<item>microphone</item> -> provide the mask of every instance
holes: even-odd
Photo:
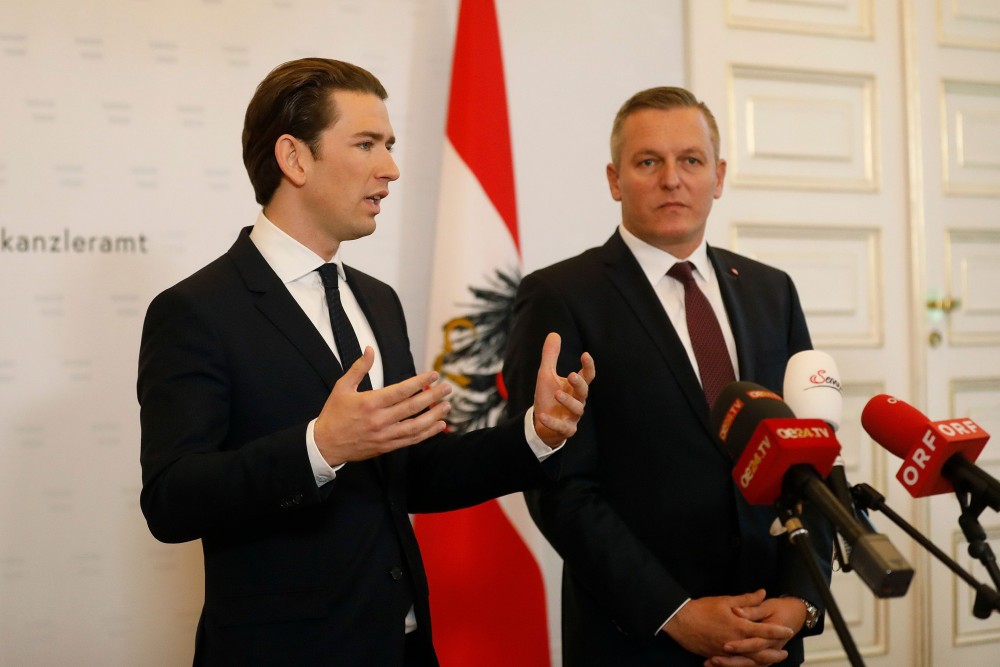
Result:
[[[836,432],[839,428],[843,410],[842,386],[837,365],[829,354],[814,350],[805,350],[795,354],[789,359],[784,376],[783,387],[784,400],[797,417],[822,419]]]
[[[773,504],[782,495],[785,475],[794,465],[806,465],[824,476],[828,474],[841,448],[832,435],[832,430],[820,419],[796,419],[792,411],[777,394],[759,385],[748,382],[732,382],[722,390],[711,412],[713,428],[732,458],[737,461],[733,474],[734,480],[750,504]]]
[[[820,418],[836,432],[839,427],[843,410],[843,402],[841,377],[835,361],[828,353],[814,350],[805,350],[795,354],[790,358],[786,367],[783,385],[784,400],[798,418]],[[839,453],[830,472],[826,477],[827,485],[844,507],[872,532],[876,532],[865,516],[856,510],[851,491],[851,486],[847,481],[843,457]],[[844,571],[850,571],[850,548],[841,535],[835,543],[835,555]]]
[[[922,497],[955,491],[969,492],[996,511],[1000,511],[1000,482],[974,464],[989,439],[989,434],[968,418],[937,421],[933,422],[916,408],[901,400],[885,394],[881,394],[869,400],[862,413],[862,425],[868,434],[880,445],[904,461],[896,477],[913,497]]]
[[[733,382],[723,389],[711,410],[711,427],[736,462],[732,477],[750,504],[773,504],[782,497],[808,500],[830,521],[851,547],[853,567],[861,578],[878,597],[898,597],[906,593],[914,571],[883,534],[866,531],[832,493],[823,479],[831,470],[841,449],[831,427],[822,419],[797,419],[777,394],[759,385],[747,382]]]

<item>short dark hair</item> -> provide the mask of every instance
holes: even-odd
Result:
[[[662,86],[646,89],[635,94],[623,104],[616,115],[613,124],[610,143],[612,161],[617,167],[619,163],[622,139],[621,133],[625,120],[635,112],[645,109],[654,109],[667,110],[677,108],[697,108],[703,113],[709,128],[711,141],[717,160],[720,156],[720,136],[716,119],[706,104],[698,99],[689,91],[683,88]]]
[[[383,100],[387,99],[387,92],[377,78],[365,69],[346,62],[321,58],[304,58],[282,64],[272,70],[258,86],[247,108],[242,136],[243,158],[258,203],[263,206],[269,203],[281,181],[282,174],[274,156],[274,148],[278,138],[284,134],[290,134],[308,145],[313,156],[317,155],[320,134],[337,121],[339,115],[331,95],[334,91],[343,90],[370,93]]]

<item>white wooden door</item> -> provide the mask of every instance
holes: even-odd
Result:
[[[909,0],[907,8],[911,36],[906,55],[911,72],[910,122],[913,133],[911,168],[914,184],[912,218],[914,245],[913,262],[914,364],[926,372],[915,377],[916,393],[926,398],[919,406],[932,420],[966,416],[1000,439],[1000,2],[981,0]],[[972,615],[973,591],[936,561],[928,562],[929,580],[924,630],[929,665],[994,666],[1000,664],[1000,612],[982,620]],[[968,543],[959,526],[960,505],[953,493],[918,500],[918,521],[934,542],[983,582],[993,584],[981,563],[968,554]],[[979,517],[994,553],[1000,553],[1000,516],[988,508]],[[977,463],[1000,479],[1000,444],[989,442]]]
[[[860,428],[860,413],[871,396],[886,391],[909,399],[915,373],[910,342],[909,203],[902,17],[899,2],[859,0],[820,2],[768,0],[700,0],[688,2],[690,87],[717,113],[723,136],[723,155],[730,161],[726,190],[710,221],[709,240],[789,271],[799,290],[816,349],[830,353],[838,363],[844,385],[845,409],[838,437],[843,446],[849,482],[867,482],[887,496],[890,507],[910,517],[914,503],[892,476],[890,457]],[[867,665],[879,667],[921,665],[922,651],[917,640],[922,589],[917,581],[904,598],[878,600],[854,573],[834,572],[832,590],[852,636]],[[843,648],[831,623],[824,635],[807,640],[808,664],[847,665]],[[913,565],[917,559],[914,544],[883,517],[875,514],[872,519]]]

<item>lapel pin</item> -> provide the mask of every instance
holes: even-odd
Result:
[[[730,269],[730,273],[735,276],[739,276],[739,271],[735,267],[731,267]]]

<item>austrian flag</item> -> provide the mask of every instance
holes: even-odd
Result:
[[[453,63],[438,212],[430,316],[428,361],[454,389],[449,427],[459,432],[496,423],[506,398],[500,375],[513,298],[520,278],[520,252],[510,133],[499,30],[493,0],[461,0]],[[551,664],[545,589],[537,554],[542,539],[528,517],[519,494],[457,512],[418,516],[414,522],[430,584],[435,646],[442,665],[545,667]]]

